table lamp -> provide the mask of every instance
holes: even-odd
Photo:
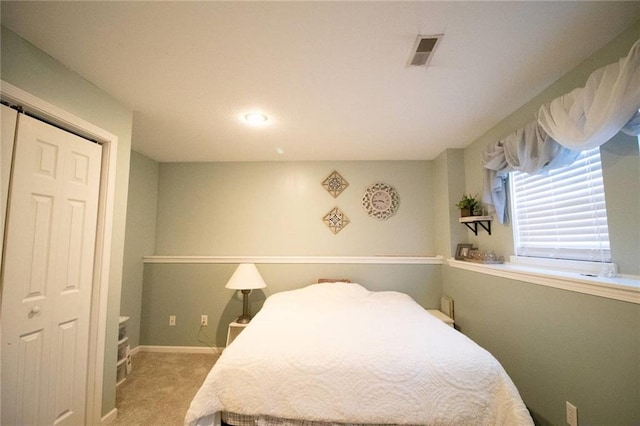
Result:
[[[251,318],[249,311],[249,305],[248,296],[252,289],[266,288],[266,285],[255,265],[251,263],[244,263],[239,265],[234,273],[229,280],[225,287],[229,289],[237,290],[241,290],[243,297],[243,312],[241,316],[237,318],[236,322],[242,324],[246,324],[250,322]]]

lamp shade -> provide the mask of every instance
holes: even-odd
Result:
[[[240,290],[246,290],[263,288],[267,287],[255,265],[251,263],[244,263],[239,265],[234,273],[229,280],[225,287],[229,289]]]

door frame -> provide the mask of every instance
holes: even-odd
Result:
[[[102,145],[103,152],[102,157],[95,250],[94,269],[92,287],[86,393],[86,416],[85,420],[87,424],[100,424],[102,419],[102,404],[106,339],[111,251],[111,241],[115,200],[116,167],[118,147],[118,140],[117,136],[47,102],[0,79],[0,97],[8,103],[22,107],[24,111],[32,114],[62,128],[96,141]]]

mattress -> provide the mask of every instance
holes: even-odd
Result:
[[[355,424],[504,425],[533,425],[532,420],[513,383],[498,361],[488,352],[460,333],[433,317],[407,295],[397,292],[372,292],[357,284],[324,283],[272,295],[266,301],[262,309],[245,329],[223,353],[210,372],[192,402],[185,419],[187,425],[206,424],[224,411],[240,415],[313,422]]]

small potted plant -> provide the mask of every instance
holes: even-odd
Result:
[[[482,210],[482,206],[480,200],[478,200],[477,196],[472,196],[469,194],[463,194],[462,198],[455,206],[461,209],[461,217],[466,217],[470,216],[481,215]]]

